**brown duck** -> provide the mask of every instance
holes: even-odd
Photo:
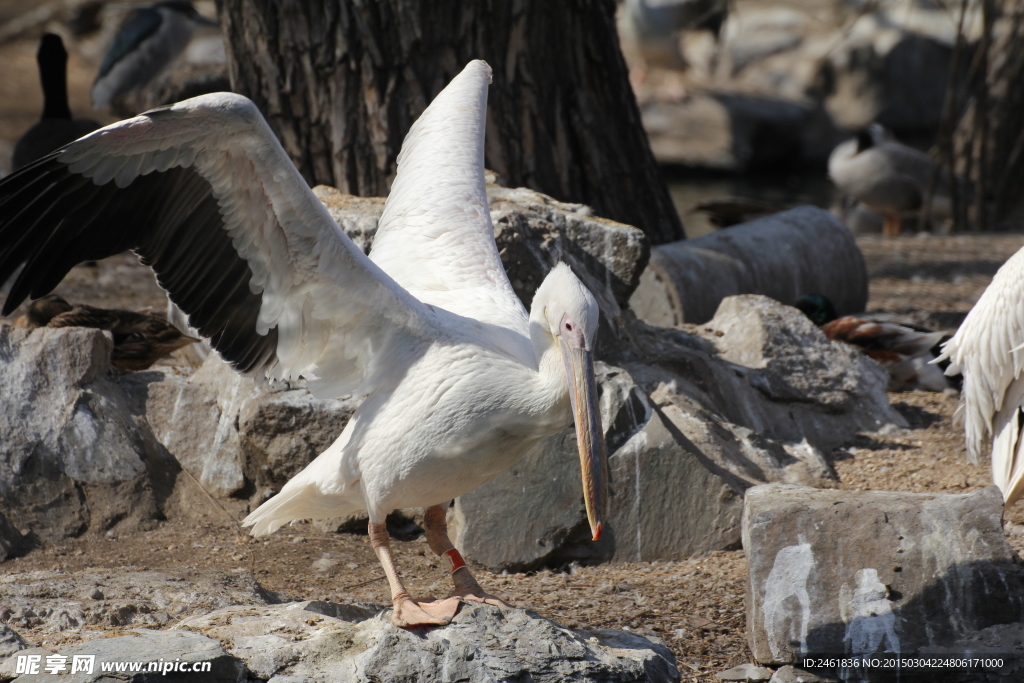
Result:
[[[182,347],[200,340],[183,334],[165,319],[155,314],[122,310],[103,309],[81,304],[73,306],[59,296],[51,294],[41,298],[30,305],[28,311],[14,322],[14,326],[30,328],[86,327],[107,330],[113,335],[114,343],[111,362],[116,368],[126,371],[140,371],[148,368],[159,359]]]

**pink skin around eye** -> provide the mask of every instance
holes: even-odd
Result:
[[[572,348],[576,348],[587,349],[582,330],[569,316],[566,312],[561,321],[560,326],[563,331],[563,336],[568,344]]]

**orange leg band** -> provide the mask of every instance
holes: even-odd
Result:
[[[457,549],[452,548],[441,555],[446,558],[450,565],[450,573],[453,574],[460,569],[467,566],[461,555]]]

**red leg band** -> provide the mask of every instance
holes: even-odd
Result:
[[[458,570],[467,566],[461,555],[457,549],[453,548],[441,554],[448,560],[450,567],[450,573],[454,574]]]

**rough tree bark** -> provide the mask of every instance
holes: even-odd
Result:
[[[333,185],[348,193],[365,196],[385,196],[394,177],[396,158],[406,131],[428,103],[469,60],[483,58],[495,69],[490,93],[486,148],[487,164],[510,186],[528,186],[562,200],[590,204],[599,215],[641,227],[655,245],[684,238],[682,227],[648,145],[615,32],[613,0],[339,0],[218,0],[222,27],[226,35],[233,88],[255,101],[308,182]]]
[[[1024,35],[1024,5],[1018,0],[962,0],[959,9],[960,14],[974,8],[980,9],[982,17],[982,35],[974,50],[961,50],[960,77],[953,73],[939,146],[944,162],[969,181],[972,190],[954,198],[956,230],[1019,230],[1024,223],[1024,90],[1019,86],[1024,79],[1024,52],[1020,48]],[[961,35],[960,42],[966,45],[966,39]],[[967,86],[959,85],[961,77]]]

